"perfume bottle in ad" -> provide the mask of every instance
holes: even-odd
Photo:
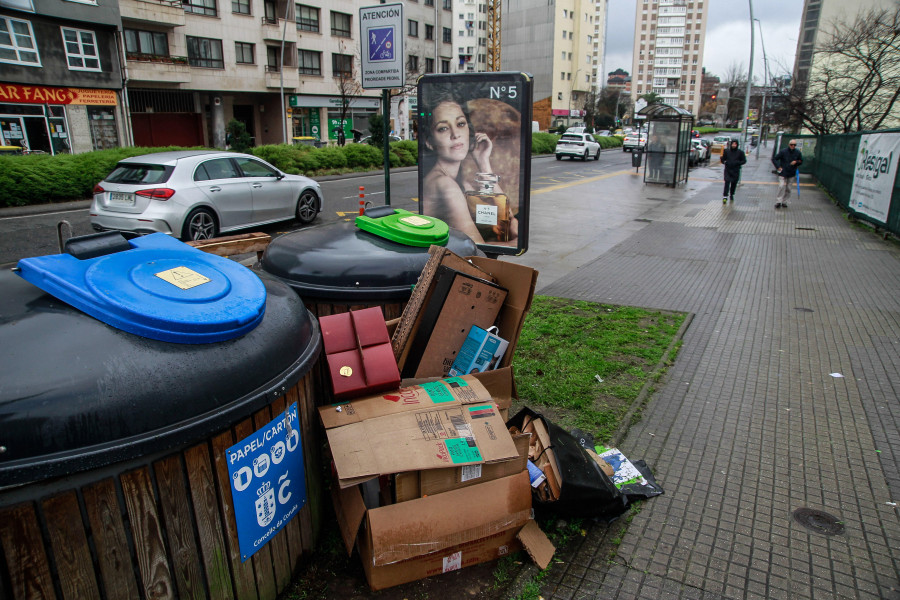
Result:
[[[510,226],[511,214],[508,197],[505,193],[494,191],[499,182],[499,176],[492,173],[476,173],[475,180],[481,189],[466,191],[467,204],[474,221],[485,241],[509,242]]]

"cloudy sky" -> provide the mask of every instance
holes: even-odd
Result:
[[[802,0],[752,0],[754,17],[759,20],[755,34],[754,79],[762,82],[763,64],[763,55],[760,37],[764,43],[770,73],[774,76],[790,72],[793,68],[803,4]],[[749,0],[707,0],[709,7],[703,63],[709,73],[724,76],[732,64],[737,63],[746,71],[750,56],[750,20]],[[609,17],[606,61],[605,70],[609,73],[619,67],[631,73],[636,0],[609,0]]]

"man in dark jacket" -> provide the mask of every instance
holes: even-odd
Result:
[[[724,176],[723,204],[727,203],[729,199],[734,202],[734,195],[739,179],[740,181],[741,167],[747,162],[745,152],[740,149],[738,140],[732,139],[728,148],[724,149],[720,158],[720,162],[725,165]]]
[[[787,201],[790,195],[791,187],[791,180],[795,177],[799,165],[802,164],[802,154],[796,147],[798,142],[792,139],[789,143],[788,147],[783,149],[773,157],[772,162],[779,177],[775,208],[787,208]]]

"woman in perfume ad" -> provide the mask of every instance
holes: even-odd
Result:
[[[518,225],[512,207],[504,190],[504,176],[496,171],[491,159],[496,150],[494,141],[485,131],[478,131],[473,127],[466,103],[453,98],[450,93],[435,94],[429,106],[422,108],[418,142],[426,147],[424,153],[430,167],[425,174],[422,189],[423,213],[443,220],[451,227],[463,232],[478,244],[516,245]]]

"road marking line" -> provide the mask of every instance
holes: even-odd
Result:
[[[625,174],[629,174],[631,170],[624,170],[593,177],[546,187],[538,189],[532,189],[532,195],[563,189],[575,185],[581,185],[598,181]]]
[[[7,220],[28,218],[32,218],[42,216],[48,216],[71,213],[81,211],[88,210],[88,208],[84,208],[80,209],[72,209],[65,211],[48,212],[44,213],[38,213],[27,215],[23,215],[4,217],[0,217],[0,220]]]

